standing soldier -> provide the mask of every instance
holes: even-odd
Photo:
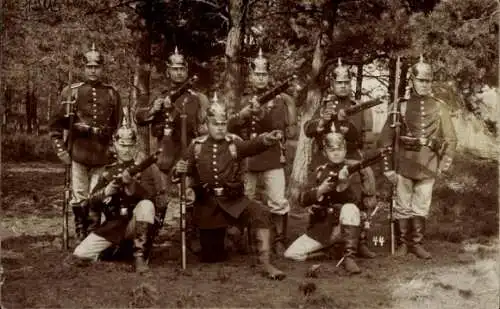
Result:
[[[211,262],[225,260],[225,250],[224,246],[225,232],[228,225],[241,226],[247,226],[251,224],[256,233],[258,243],[259,259],[266,275],[271,279],[283,279],[286,275],[270,263],[271,237],[269,227],[269,213],[259,203],[245,197],[241,161],[245,158],[262,152],[276,144],[282,137],[282,132],[275,130],[260,135],[252,140],[244,141],[236,135],[227,133],[227,126],[228,116],[225,106],[217,101],[214,95],[214,100],[207,112],[207,120],[208,134],[194,139],[187,151],[186,157],[178,162],[176,168],[176,173],[187,173],[193,176],[196,196],[193,216],[195,223],[200,229],[200,239],[202,251],[202,259]]]
[[[442,171],[447,171],[450,167],[457,143],[456,135],[446,103],[433,96],[431,89],[433,76],[432,67],[421,58],[419,62],[410,68],[411,93],[408,100],[399,102],[397,122],[401,124],[401,134],[398,142],[400,146],[396,159],[398,163],[398,171],[393,170],[391,163],[386,159],[385,164],[384,174],[396,187],[396,201],[394,211],[398,247],[396,255],[405,255],[409,251],[420,258],[431,259],[431,254],[422,247],[422,243],[425,232],[425,222],[430,210],[433,186],[436,178]],[[379,146],[388,146],[393,145],[395,131],[391,128],[392,122],[389,116],[381,133]]]
[[[141,102],[141,106],[137,107],[136,118],[137,124],[142,126],[151,124],[151,133],[156,143],[157,147],[165,150],[160,156],[157,163],[165,178],[169,183],[169,187],[168,191],[172,190],[170,173],[172,168],[181,155],[181,117],[180,112],[182,109],[181,105],[185,103],[187,118],[187,141],[189,143],[194,138],[207,131],[203,124],[205,112],[209,105],[207,97],[204,94],[188,89],[180,94],[176,100],[172,102],[169,94],[173,93],[184,85],[188,80],[188,65],[183,55],[179,53],[176,46],[174,53],[168,59],[168,64],[167,73],[171,83],[161,94],[154,96],[151,105],[146,102]],[[158,227],[160,229],[167,210],[167,205],[158,205],[157,221]]]
[[[61,102],[68,104],[72,104],[75,117],[72,128],[69,128],[69,117],[65,115],[65,109],[63,105],[52,119],[50,126],[50,135],[59,158],[66,164],[71,166],[71,177],[72,197],[70,203],[75,217],[76,237],[78,242],[84,239],[88,232],[88,221],[86,215],[82,210],[81,203],[87,198],[90,191],[96,184],[98,176],[102,171],[104,166],[110,162],[109,148],[111,144],[113,132],[117,129],[120,123],[121,108],[119,95],[113,87],[101,81],[103,70],[103,56],[95,48],[94,43],[91,50],[85,54],[86,63],[84,71],[86,79],[84,82],[76,83],[64,88],[61,94]],[[68,145],[64,138],[64,130],[71,130],[72,144]],[[71,94],[71,102],[66,101]]]
[[[251,96],[243,98],[243,108],[230,122],[228,131],[241,135],[246,139],[252,139],[260,134],[277,130],[286,131],[286,138],[293,138],[295,134],[295,120],[289,111],[295,104],[292,98],[283,92],[261,107],[257,101],[257,97],[265,92],[269,87],[268,60],[262,56],[262,50],[259,50],[258,58],[254,59],[250,77],[254,92]],[[275,234],[274,247],[277,254],[282,256],[286,248],[286,236],[288,213],[290,209],[289,201],[285,197],[286,184],[284,167],[286,163],[285,150],[285,138],[279,143],[259,154],[249,158],[247,162],[247,172],[245,176],[245,194],[251,199],[255,198],[258,179],[263,181],[267,198],[267,204],[272,214],[272,220]]]
[[[346,158],[352,160],[361,160],[364,156],[362,150],[364,141],[367,135],[371,130],[371,115],[369,110],[357,114],[347,119],[344,110],[356,104],[351,95],[352,93],[351,82],[352,77],[348,67],[343,65],[339,59],[338,65],[334,70],[332,75],[331,88],[334,94],[327,94],[312,119],[308,121],[304,124],[304,129],[306,136],[313,139],[313,147],[312,158],[309,170],[310,173],[316,170],[317,167],[325,163],[326,158],[322,153],[322,141],[325,135],[331,132],[338,132],[344,135],[346,142]],[[375,206],[377,201],[375,196],[376,190],[374,175],[373,170],[369,166],[360,171],[359,175],[355,175],[352,182],[357,194],[362,193],[358,197],[364,205],[363,209],[372,210]],[[376,254],[368,249],[366,235],[366,231],[363,229],[360,235],[359,247],[357,252],[361,257],[370,258],[374,258]],[[364,219],[367,214],[363,214]]]

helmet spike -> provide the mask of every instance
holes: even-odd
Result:
[[[342,66],[342,61],[340,57],[338,59],[338,64],[337,65],[338,67]]]
[[[424,59],[423,54],[420,54],[419,61],[419,63],[424,63]]]
[[[178,48],[179,47],[175,46],[174,54],[178,55],[179,54],[178,49]]]
[[[218,98],[217,93],[215,90],[213,97],[213,103],[218,103]]]

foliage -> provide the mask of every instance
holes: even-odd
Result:
[[[2,135],[2,160],[8,162],[44,161],[59,162],[59,161],[52,146],[52,143],[48,135],[43,135],[39,136],[21,133],[12,133],[7,135]]]

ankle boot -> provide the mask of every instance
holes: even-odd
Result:
[[[357,251],[360,234],[360,227],[351,225],[341,225],[341,232],[344,243],[344,254],[343,258],[344,258],[343,264],[344,268],[348,273],[355,274],[361,273],[361,271],[355,260],[354,256],[356,255]]]
[[[144,273],[149,271],[148,261],[147,260],[148,256],[147,255],[149,251],[148,247],[150,246],[151,242],[147,237],[152,235],[153,225],[147,222],[137,221],[135,225],[135,237],[133,243],[134,254],[133,252],[134,260],[134,266],[135,272],[140,273]]]
[[[363,230],[360,233],[360,235],[358,249],[357,255],[360,257],[365,258],[372,259],[376,257],[376,253],[372,252],[369,248],[367,244],[367,239],[366,232],[367,231]]]
[[[273,266],[270,261],[270,254],[271,234],[269,229],[257,229],[256,234],[258,243],[259,259],[260,264],[262,265],[263,271],[269,279],[277,280],[281,280],[286,277],[285,273]]]
[[[409,219],[405,218],[406,219],[397,219],[395,222],[396,237],[397,248],[395,252],[396,257],[397,256],[403,256],[407,254],[408,252],[409,227],[410,229]]]
[[[275,233],[275,236],[273,244],[273,248],[275,253],[279,256],[283,256],[286,249],[286,235],[288,219],[288,214],[282,215],[272,214],[272,221]]]
[[[409,251],[414,254],[418,257],[422,259],[431,259],[432,257],[430,253],[423,248],[422,243],[424,237],[425,229],[425,218],[420,216],[416,216],[410,218],[412,232],[411,235],[411,244],[409,247]]]

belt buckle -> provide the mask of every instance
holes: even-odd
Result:
[[[251,137],[250,135],[251,139],[254,139],[258,136],[257,133],[251,133]]]
[[[427,143],[427,138],[421,137],[420,136],[419,141],[420,145],[426,145]]]
[[[217,188],[213,188],[213,190],[215,194],[215,196],[222,196],[224,192],[224,188],[222,187],[215,187]]]
[[[128,214],[128,209],[126,208],[120,208],[120,215],[123,216],[127,216]]]

